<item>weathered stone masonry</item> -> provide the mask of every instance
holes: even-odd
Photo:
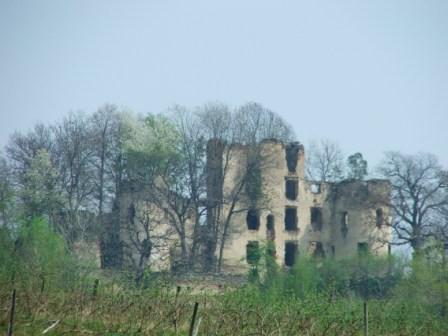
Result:
[[[387,224],[390,211],[387,205],[390,193],[389,181],[383,180],[356,181],[350,180],[337,183],[320,183],[307,180],[305,176],[305,151],[303,145],[297,142],[286,144],[271,138],[254,147],[240,144],[226,145],[216,140],[209,141],[207,148],[207,225],[201,228],[204,265],[215,265],[219,257],[221,240],[223,235],[223,223],[232,207],[231,200],[236,198],[222,253],[222,271],[230,273],[244,273],[254,261],[253,253],[269,241],[276,247],[273,253],[278,264],[290,266],[303,255],[340,258],[367,251],[377,255],[388,253],[391,229]],[[122,191],[116,218],[120,224],[120,246],[129,248],[122,251],[131,259],[138,263],[142,255],[133,247],[133,242],[138,241],[143,244],[146,236],[140,221],[146,212],[150,214],[152,242],[151,256],[146,263],[156,270],[172,269],[175,265],[179,247],[178,240],[164,209],[152,202],[145,191],[141,187],[128,188]],[[244,186],[237,198],[232,197],[248,171],[250,180]],[[219,223],[217,231],[208,230],[212,223]],[[162,235],[163,239],[153,240]],[[194,221],[190,219],[188,223],[192,225]]]
[[[338,183],[317,183],[305,179],[305,153],[303,145],[296,142],[287,144],[272,139],[261,142],[259,148],[262,197],[254,201],[246,194],[239,198],[237,207],[242,210],[233,214],[223,254],[223,270],[230,272],[245,272],[252,261],[250,255],[253,250],[270,240],[274,242],[276,247],[275,256],[279,265],[292,266],[298,256],[306,254],[339,258],[355,254],[367,250],[376,255],[387,254],[389,250],[388,246],[391,236],[391,229],[386,224],[389,214],[389,209],[386,205],[390,194],[390,186],[387,180],[377,180],[359,181],[349,180]],[[210,204],[231,198],[230,194],[242,177],[248,164],[248,156],[253,154],[253,147],[241,145],[226,146],[213,140],[208,147],[208,176],[207,191]],[[212,220],[213,212],[210,211],[208,220]],[[229,210],[224,202],[224,213]]]

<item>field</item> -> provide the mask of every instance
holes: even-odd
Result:
[[[448,335],[447,302],[448,290],[446,262],[435,255],[431,261],[415,259],[409,262],[393,259],[379,259],[367,256],[350,260],[313,259],[301,258],[293,268],[288,270],[280,269],[265,255],[248,275],[237,281],[218,275],[192,275],[188,278],[164,274],[146,273],[142,282],[136,283],[134,273],[100,270],[75,258],[64,245],[62,240],[44,225],[37,223],[27,232],[21,232],[20,245],[0,233],[0,244],[2,248],[0,255],[0,333],[6,334],[11,316],[12,294],[16,289],[15,309],[13,319],[13,335],[51,334],[56,335],[338,335],[364,335],[364,303],[368,308],[368,330],[370,335]]]

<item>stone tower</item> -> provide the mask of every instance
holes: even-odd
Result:
[[[269,241],[273,242],[275,249],[273,253],[279,265],[292,266],[300,255],[309,254],[318,257],[332,257],[339,258],[369,251],[375,255],[388,254],[391,235],[391,227],[387,225],[390,211],[387,205],[390,196],[390,186],[387,180],[374,180],[362,181],[348,180],[337,183],[321,183],[307,180],[305,176],[305,151],[303,145],[297,142],[285,144],[275,139],[267,139],[256,145],[225,145],[216,140],[210,140],[207,150],[207,176],[208,224],[219,222],[221,227],[220,238],[225,237],[224,245],[219,239],[216,258],[221,254],[223,270],[229,272],[245,272],[253,260],[253,252]]]

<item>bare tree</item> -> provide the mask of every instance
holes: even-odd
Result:
[[[90,223],[81,220],[80,213],[87,210],[92,210],[91,205],[92,196],[94,192],[94,175],[91,163],[92,162],[93,150],[90,140],[91,133],[87,122],[87,118],[82,114],[70,113],[60,124],[54,127],[57,147],[56,148],[56,155],[58,158],[58,171],[62,193],[65,203],[62,219],[66,221],[70,230],[66,239],[72,243],[78,233],[84,234]]]
[[[156,257],[160,264],[168,261],[164,259],[170,257],[168,252],[172,241],[173,233],[171,227],[165,223],[165,219],[158,208],[154,207],[152,201],[148,203],[143,199],[131,201],[128,210],[126,224],[122,229],[125,235],[123,242],[125,255],[130,263],[135,273],[135,280],[137,284],[141,283],[144,277],[144,273],[148,266],[152,257]]]
[[[379,168],[380,173],[391,182],[392,192],[390,205],[393,210],[394,218],[391,224],[401,244],[410,244],[417,256],[421,251],[427,238],[436,236],[444,224],[440,219],[440,215],[448,204],[448,173],[442,169],[435,155],[427,154],[407,155],[397,152],[387,152],[384,159]]]
[[[179,158],[177,172],[171,173],[174,189],[174,193],[183,206],[181,207],[172,207],[179,222],[183,225],[182,232],[189,232],[187,235],[190,242],[190,249],[188,259],[189,265],[195,265],[200,243],[200,231],[206,209],[205,205],[206,193],[205,179],[206,175],[206,161],[205,157],[206,151],[206,141],[204,132],[200,117],[201,110],[192,112],[187,109],[177,106],[172,111],[172,119],[179,138],[178,146]],[[186,228],[189,224],[190,228]]]
[[[258,103],[250,102],[241,106],[234,112],[232,126],[232,132],[233,142],[245,144],[254,144],[266,139],[277,139],[285,142],[292,141],[295,136],[291,126],[284,121],[278,114],[266,108]]]
[[[92,157],[92,161],[95,171],[95,177],[94,181],[95,187],[95,191],[94,195],[98,204],[97,209],[99,218],[101,218],[104,211],[105,205],[107,206],[113,196],[113,181],[111,178],[111,159],[113,150],[116,146],[118,131],[118,112],[116,107],[112,105],[104,105],[89,118],[91,133],[91,143],[93,150]]]
[[[15,182],[19,187],[23,185],[23,179],[24,175],[29,168],[34,158],[38,155],[39,151],[44,150],[49,153],[53,162],[55,161],[54,150],[54,135],[51,128],[41,124],[36,124],[33,129],[26,134],[23,134],[19,132],[15,132],[12,134],[6,147],[6,152],[12,172],[14,175]]]
[[[328,182],[336,182],[342,180],[344,175],[344,160],[342,152],[338,144],[328,139],[322,139],[318,141],[311,142],[306,155],[306,170],[308,179],[317,181]]]
[[[57,173],[54,169],[56,162],[54,133],[51,128],[39,123],[34,126],[30,131],[25,134],[18,132],[12,134],[6,147],[6,151],[8,159],[8,165],[11,174],[9,183],[10,182],[16,196],[16,215],[25,217],[46,215],[55,228],[54,215],[56,211],[56,207],[60,206],[60,202],[54,202],[57,191]],[[43,208],[44,204],[53,208]]]

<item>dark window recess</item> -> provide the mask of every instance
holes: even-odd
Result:
[[[344,239],[345,237],[346,239],[348,232],[348,212],[344,212],[342,213],[341,222],[341,233]]]
[[[295,200],[297,199],[298,189],[298,181],[296,180],[286,180],[285,183],[285,194],[287,199],[291,200]]]
[[[254,209],[249,209],[247,213],[246,220],[247,226],[249,230],[258,230],[259,228],[259,218],[258,211]]]
[[[267,238],[269,240],[275,240],[275,219],[273,215],[271,214],[267,216],[266,220]]]
[[[258,241],[249,241],[246,246],[246,257],[247,263],[252,265],[257,264],[260,259],[260,252],[259,245]]]
[[[128,209],[128,214],[130,223],[131,223],[133,226],[135,222],[136,210],[134,203],[131,203]]]
[[[300,145],[298,142],[295,142],[288,144],[285,148],[286,159],[287,163],[288,171],[295,174],[297,165],[299,154]]]
[[[295,208],[289,207],[285,209],[285,230],[290,231],[297,230],[297,208]]]
[[[286,242],[285,245],[285,257],[284,262],[286,266],[293,266],[295,263],[296,256],[298,251],[298,246],[297,242]]]
[[[310,245],[311,255],[316,258],[321,258],[325,257],[325,254],[322,243],[318,241],[314,241],[310,243]]]
[[[312,207],[311,210],[311,224],[313,231],[321,231],[322,229],[323,224],[322,221],[322,209],[317,207]]]
[[[357,249],[358,247],[358,255],[361,256],[366,256],[368,253],[368,243],[366,242],[358,242]]]
[[[274,230],[275,220],[274,216],[271,214],[267,216],[267,230],[272,231]]]
[[[379,228],[381,228],[384,223],[384,217],[383,210],[380,208],[376,210],[376,226]]]

